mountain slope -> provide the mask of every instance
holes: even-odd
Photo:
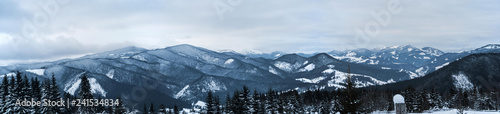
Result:
[[[476,87],[483,89],[492,90],[500,90],[500,53],[484,53],[482,54],[472,54],[463,58],[453,62],[448,65],[443,67],[436,71],[428,74],[423,77],[414,79],[381,86],[373,87],[375,88],[388,89],[393,89],[400,90],[409,86],[413,86],[417,89],[428,89],[435,88],[442,91],[451,89],[452,88],[466,90],[470,90]]]

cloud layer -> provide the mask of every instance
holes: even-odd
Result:
[[[0,65],[12,63],[8,61],[51,59],[98,52],[133,45],[152,49],[181,44],[190,44],[215,50],[224,49],[231,49],[238,51],[250,50],[260,52],[282,51],[287,52],[319,52],[360,48],[371,48],[383,46],[404,45],[410,44],[419,47],[429,46],[448,51],[457,51],[470,49],[491,43],[499,43],[500,19],[500,1],[495,0],[477,1],[436,1],[426,0],[422,1],[398,0],[365,1],[311,0],[195,0],[190,1],[172,0],[155,0],[151,1],[131,0],[122,1],[114,0],[101,1],[49,0],[41,3],[24,0],[2,0],[0,4]],[[385,11],[398,2],[397,6],[402,9],[400,13],[390,15],[391,19],[386,26],[380,26],[378,33],[361,41],[355,38],[357,28],[364,31],[367,24],[377,23],[377,16],[372,13],[379,13]],[[31,22],[37,29],[36,34],[26,34],[26,24]],[[224,13],[218,12],[221,5]],[[372,26],[368,30],[377,30]],[[37,35],[33,37],[25,36]]]

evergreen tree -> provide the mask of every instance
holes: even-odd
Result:
[[[434,88],[432,88],[428,96],[428,98],[429,104],[431,109],[439,109],[443,107],[444,106],[442,97],[441,96],[439,92]]]
[[[34,100],[35,101],[41,101],[41,96],[42,96],[41,92],[40,83],[36,77],[35,78],[31,78],[31,91],[32,97]],[[41,107],[36,106],[34,107],[33,108],[33,112],[36,113],[41,113],[40,108]]]
[[[220,100],[219,96],[216,95],[214,98],[215,113],[216,114],[221,114],[222,112],[222,110],[220,104]]]
[[[42,90],[41,88],[41,95],[42,93],[41,99],[49,99],[51,98],[50,93],[50,82],[46,80],[43,82],[42,82],[41,86]],[[52,108],[48,107],[40,107],[41,109],[40,108],[41,113],[52,113],[50,109]]]
[[[180,111],[179,110],[177,105],[174,105],[174,114],[179,114]]]
[[[4,106],[5,106],[9,105],[7,104],[7,100],[9,95],[9,84],[7,75],[4,75],[4,78],[2,80],[2,84],[0,86],[0,92],[1,90],[0,96],[1,100],[0,98],[0,113],[4,113]]]
[[[166,114],[167,112],[165,109],[165,108],[164,104],[161,104],[158,111],[159,114]]]
[[[226,94],[226,99],[225,103],[224,112],[227,114],[232,113],[232,110],[231,110],[233,106],[232,101],[232,100],[229,94]]]
[[[342,106],[342,111],[340,112],[345,114],[348,113],[354,114],[358,112],[360,108],[360,104],[359,91],[356,89],[351,76],[347,76],[345,87],[345,89],[342,89],[341,92],[343,95],[343,96],[340,102]]]
[[[402,94],[405,98],[406,108],[408,111],[409,112],[413,113],[416,112],[420,112],[419,109],[420,111],[420,106],[419,101],[420,97],[418,96],[421,94],[417,94],[416,90],[412,86],[408,86],[402,93]]]
[[[53,74],[52,73],[50,85],[48,90],[49,94],[47,95],[51,96],[47,99],[50,99],[52,101],[56,101],[61,100],[59,88],[56,82],[55,75]],[[50,112],[57,113],[61,113],[61,111],[63,107],[53,106],[51,107],[50,108]]]
[[[252,107],[250,108],[250,112],[253,114],[263,113],[263,111],[259,110],[261,108],[259,107],[260,105],[259,95],[256,90],[254,90],[252,97],[251,99],[250,97],[250,103]]]
[[[145,103],[143,108],[144,114],[148,114],[149,112]]]
[[[155,114],[154,104],[152,102],[149,109],[149,113],[154,114]]]
[[[12,102],[14,106],[16,102],[18,101],[16,100],[24,100],[26,92],[22,91],[25,90],[26,90],[25,85],[23,79],[21,75],[22,75],[18,70],[16,73],[16,78],[15,82],[13,86],[14,88],[13,87],[14,92],[13,90]],[[23,106],[15,106],[11,108],[13,113],[27,113],[30,111]]]
[[[242,105],[241,109],[242,108],[241,110],[244,112],[242,113],[249,114],[251,113],[250,108],[252,107],[250,103],[250,99],[251,97],[249,93],[250,93],[250,91],[248,87],[247,86],[243,86],[242,91],[240,94],[240,100]]]
[[[68,113],[74,113],[76,111],[75,108],[76,110],[75,106],[70,105],[63,108],[65,109],[61,112]],[[63,95],[63,99],[69,99],[67,100],[72,101],[77,98],[74,97],[76,96],[74,96],[67,92],[66,91]]]
[[[84,73],[83,76],[81,78],[80,89],[79,94],[79,98],[82,99],[94,99],[94,98],[91,92],[91,89],[89,81],[86,75]],[[95,109],[91,106],[80,106],[79,108],[79,112],[82,113],[94,113]]]
[[[214,99],[212,93],[213,92],[208,92],[208,94],[206,100],[206,113],[209,114],[214,114],[215,112],[215,108],[214,104],[215,106]]]

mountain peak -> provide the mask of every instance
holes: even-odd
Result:
[[[198,47],[188,44],[178,44],[180,45],[176,45],[168,47],[166,48],[198,48]]]
[[[489,44],[484,46],[483,46],[480,48],[477,49],[500,49],[500,44]]]
[[[93,54],[89,55],[87,55],[81,58],[113,58],[129,56],[130,55],[144,51],[148,50],[146,49],[134,46],[127,46],[127,47],[116,49],[117,50],[108,51],[100,53]]]

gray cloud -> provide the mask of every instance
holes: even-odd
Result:
[[[410,44],[419,47],[431,46],[447,51],[458,51],[476,48],[489,43],[500,43],[498,39],[500,27],[500,1],[491,0],[481,1],[437,1],[425,0],[421,1],[399,0],[403,9],[400,14],[392,14],[390,23],[386,26],[381,28],[379,34],[369,37],[369,42],[362,45],[354,40],[356,28],[364,29],[365,24],[376,20],[370,12],[375,11],[387,10],[390,0],[374,1],[347,1],[315,0],[311,1],[297,0],[277,0],[273,1],[255,0],[245,0],[240,4],[228,6],[233,9],[224,13],[221,20],[213,5],[215,0],[194,0],[190,1],[172,0],[164,0],[144,1],[136,0],[116,1],[112,0],[102,1],[81,1],[71,0],[67,3],[58,4],[59,10],[55,15],[49,16],[47,25],[38,27],[39,36],[35,38],[22,38],[23,18],[31,19],[35,13],[44,12],[43,6],[36,2],[21,0],[6,0],[0,2],[0,33],[5,35],[0,38],[0,61],[13,61],[29,59],[42,59],[57,58],[88,53],[93,53],[131,45],[148,48],[159,48],[185,43],[199,46],[214,50],[223,49],[232,49],[237,51],[250,50],[261,52],[281,51],[290,52],[319,52],[360,48],[371,48],[383,46],[404,45]],[[220,0],[225,4],[229,4],[224,0]]]

